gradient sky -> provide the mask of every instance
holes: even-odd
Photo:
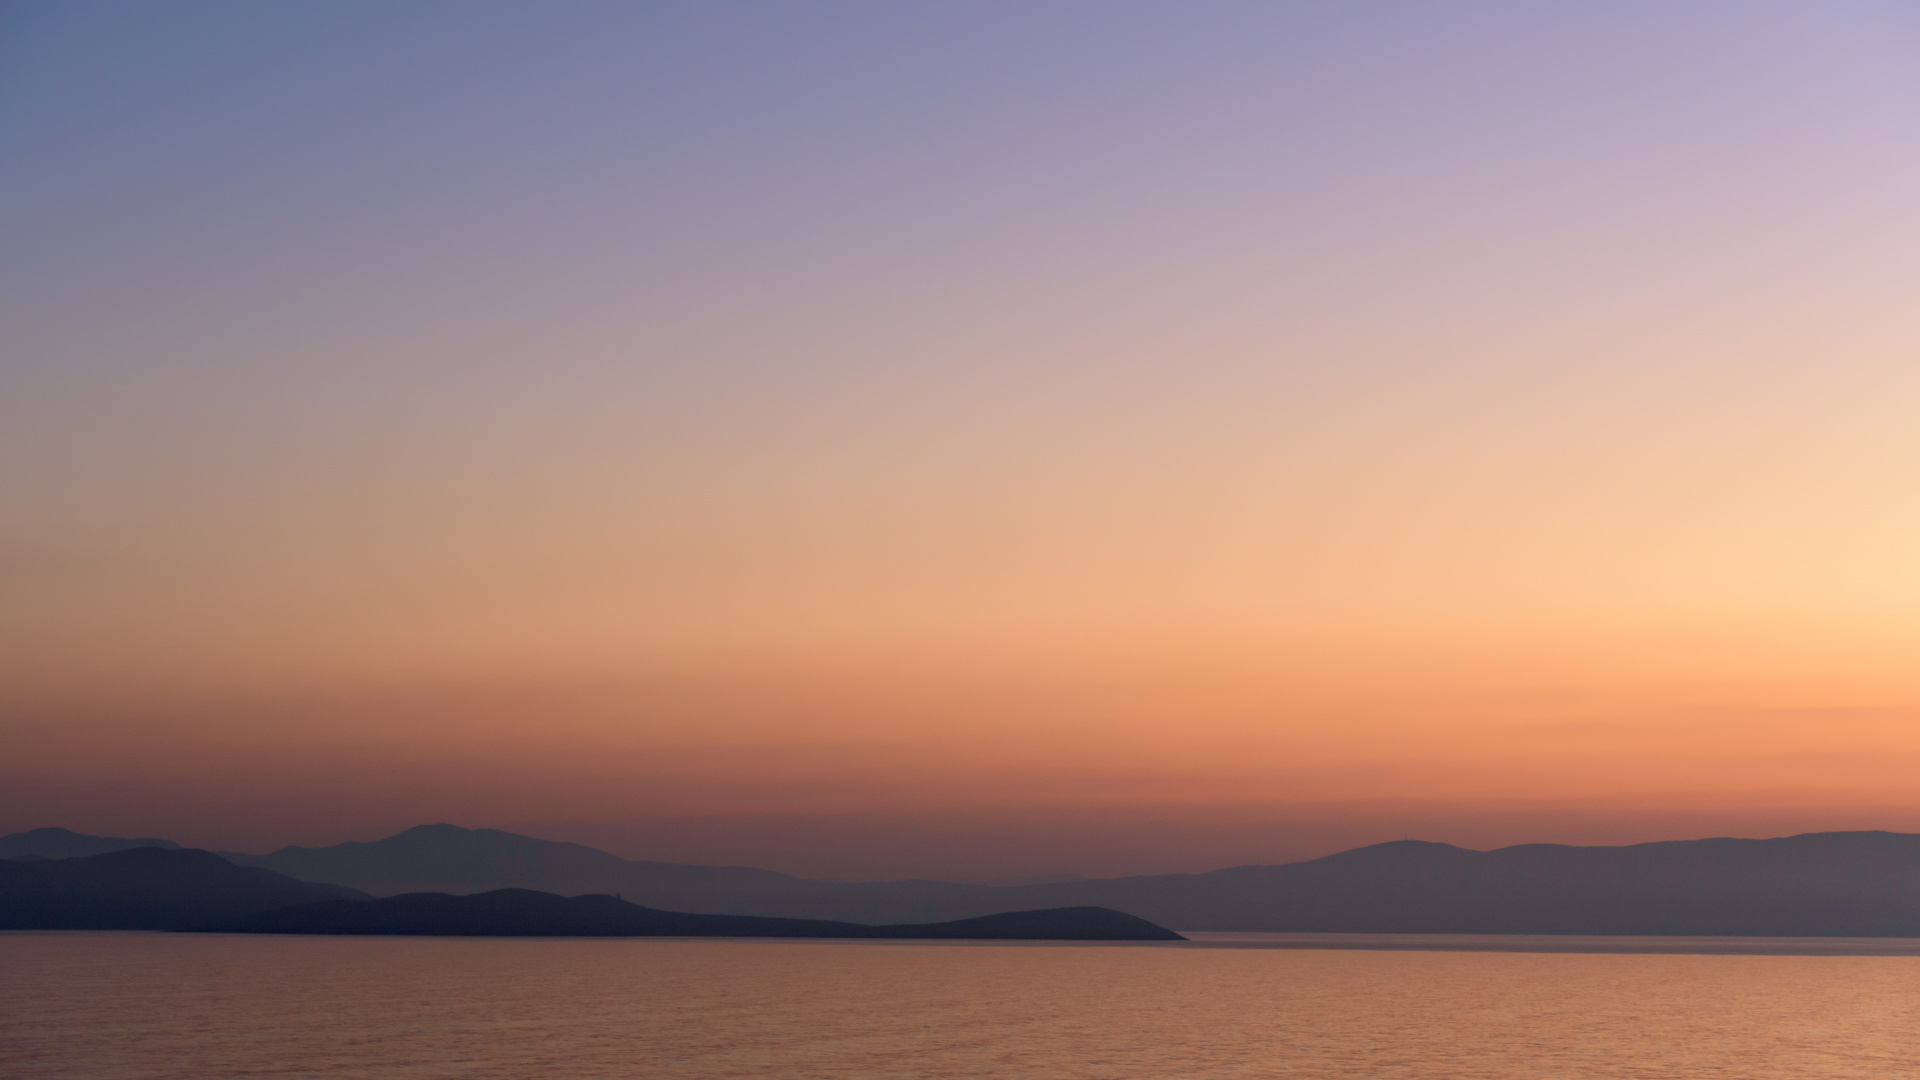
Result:
[[[372,838],[425,820],[507,827],[646,857],[853,877],[1185,870],[1295,858],[1406,835],[1478,846],[1920,826],[1920,15],[1911,3],[1326,4],[9,4],[0,22],[0,831],[47,825],[245,849]]]

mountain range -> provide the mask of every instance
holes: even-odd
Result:
[[[1920,835],[1874,832],[1821,833],[1774,839],[1721,838],[1608,847],[1524,845],[1483,852],[1419,840],[1391,842],[1284,865],[1238,867],[1209,872],[1003,886],[917,881],[847,883],[816,881],[768,871],[626,860],[595,849],[501,832],[435,825],[417,827],[379,841],[223,857],[295,879],[345,886],[377,896],[409,892],[477,893],[512,887],[566,895],[619,893],[660,909],[874,924],[936,923],[1013,911],[1093,906],[1114,909],[1178,930],[1444,933],[1920,936]],[[0,838],[0,852],[15,850],[15,837]]]
[[[71,859],[136,848],[151,847],[173,850],[181,848],[179,844],[169,840],[150,838],[118,838],[90,836],[55,826],[0,836],[0,860],[41,859]]]
[[[236,866],[208,852],[146,846],[69,858],[30,857],[0,860],[0,929],[82,929],[167,930],[193,927],[266,910],[333,900],[368,901],[366,894],[342,886],[303,882],[261,868]]]

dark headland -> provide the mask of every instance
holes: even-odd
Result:
[[[238,867],[207,851],[141,847],[84,857],[0,860],[0,929],[168,930],[186,928],[254,912],[335,899],[367,899],[366,894],[342,886],[301,881],[259,867]]]
[[[240,916],[196,928],[207,932],[328,935],[754,937],[801,938],[1099,941],[1178,941],[1186,938],[1144,920],[1099,906],[1011,912],[940,923],[873,926],[838,921],[681,913],[646,908],[611,895],[562,896],[522,889],[504,889],[472,895],[415,893],[375,900],[331,900]]]

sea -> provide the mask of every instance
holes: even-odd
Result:
[[[1462,937],[1457,936],[1196,934],[1191,942],[1126,944],[866,942],[685,939],[495,939],[239,936],[153,933],[0,933],[0,1076],[12,1080],[217,1080],[221,1078],[630,1078],[852,1080],[947,1078],[1610,1078],[1876,1078],[1920,1076],[1920,940]]]

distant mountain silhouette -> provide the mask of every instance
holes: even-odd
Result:
[[[620,893],[662,909],[742,915],[833,920],[869,924],[950,921],[1027,907],[1087,905],[1021,905],[1006,887],[914,880],[879,883],[825,882],[757,869],[628,860],[583,845],[543,840],[497,830],[440,824],[415,827],[378,841],[344,843],[322,848],[286,847],[267,855],[219,854],[239,865],[260,866],[304,880],[343,884],[377,896],[417,892],[475,893],[509,887],[567,895]]]
[[[507,889],[466,896],[424,893],[361,901],[334,900],[239,916],[199,928],[209,932],[244,933],[475,936],[670,936],[898,939],[1182,941],[1182,936],[1126,914],[1095,907],[1004,913],[981,918],[936,924],[875,926],[829,921],[680,913],[642,907],[608,895],[586,895],[568,898],[531,890]]]
[[[997,886],[924,881],[848,883],[813,881],[761,870],[630,861],[590,848],[498,832],[439,825],[412,829],[381,841],[232,857],[306,880],[343,884],[377,895],[410,892],[472,893],[517,887],[567,895],[620,893],[656,909],[877,924],[934,923],[1020,910],[1103,906],[1181,930],[1443,933],[1920,936],[1920,836],[1882,832],[1824,833],[1760,840],[1726,838],[1606,847],[1525,845],[1484,852],[1419,841],[1393,842],[1285,865],[1236,867],[1212,872]]]
[[[149,838],[132,839],[89,836],[61,828],[49,827],[0,836],[0,859],[70,859],[141,847],[154,847],[166,849],[177,849],[181,846],[169,840]]]
[[[731,901],[734,897],[778,894],[815,884],[789,875],[763,870],[627,860],[583,845],[537,839],[493,829],[468,829],[448,824],[418,826],[378,841],[345,843],[319,848],[289,846],[266,855],[221,852],[222,857],[238,865],[259,866],[303,880],[344,884],[376,896],[418,892],[472,893],[508,888],[525,888],[565,895],[628,892],[698,910],[713,910],[707,900]]]
[[[1167,875],[1015,889],[1020,905],[1098,903],[1184,930],[1439,933],[1840,936],[1920,936],[1920,835],[1852,831],[1760,840],[1725,838],[1606,847],[1525,845],[1484,852],[1419,841],[1392,842],[1283,866],[1248,866],[1195,875]]]
[[[338,886],[298,881],[264,869],[236,867],[210,852],[144,847],[79,858],[0,861],[0,929],[182,929],[260,911],[332,899],[366,898],[365,894]]]

